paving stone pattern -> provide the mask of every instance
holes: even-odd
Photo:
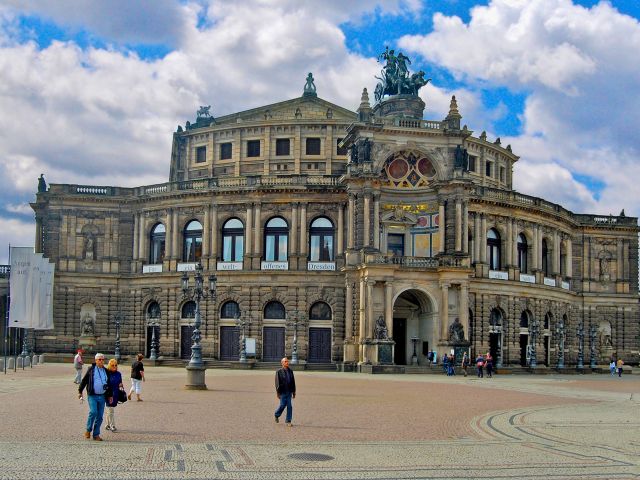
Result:
[[[130,401],[116,408],[117,433],[103,431],[104,443],[82,439],[88,406],[77,399],[74,371],[71,365],[45,364],[0,376],[0,479],[253,479],[554,478],[640,478],[640,375],[628,375],[621,379],[603,375],[565,376],[501,376],[483,379],[429,375],[379,376],[317,372],[296,372],[299,393],[294,403],[294,428],[273,422],[275,402],[272,371],[207,370],[208,392],[184,391],[185,370],[165,367],[147,367],[141,402]]]

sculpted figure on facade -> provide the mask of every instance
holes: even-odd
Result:
[[[409,75],[408,65],[412,63],[407,56],[400,52],[396,55],[393,49],[389,50],[388,45],[384,51],[379,56],[379,61],[384,60],[385,64],[381,72],[381,76],[376,78],[380,80],[375,89],[374,93],[376,102],[380,102],[385,95],[412,95],[417,96],[420,88],[427,84],[431,80],[424,78],[425,73],[422,71]]]
[[[91,337],[95,335],[95,329],[94,320],[92,316],[87,312],[81,319],[81,337]]]
[[[461,342],[465,340],[464,333],[464,326],[460,323],[459,318],[455,318],[454,322],[449,326],[449,335],[448,337],[449,341],[456,343]]]
[[[384,319],[382,315],[380,315],[376,321],[375,330],[375,338],[381,340],[387,340],[388,338],[388,332],[386,324]]]
[[[605,321],[599,324],[598,333],[598,341],[599,349],[608,348],[612,347],[611,333],[611,327],[610,323]]]
[[[88,260],[95,260],[95,241],[92,235],[88,235],[85,239],[84,254],[84,258]]]

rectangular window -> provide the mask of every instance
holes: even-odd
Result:
[[[487,160],[485,167],[485,174],[487,177],[491,177],[492,166],[491,162],[488,162]]]
[[[206,161],[206,146],[199,146],[201,147],[196,147],[196,163],[205,163]]]
[[[220,144],[220,159],[222,160],[231,159],[232,157],[232,143],[228,142],[230,143],[224,143]]]
[[[281,156],[290,155],[290,139],[276,139],[276,156]]]
[[[388,253],[398,257],[404,257],[404,234],[389,234],[387,238],[387,251]]]
[[[247,141],[247,157],[259,157],[260,155],[260,140],[251,140]]]
[[[337,147],[336,154],[339,156],[346,156],[348,152],[348,149],[344,147],[340,147],[340,144],[343,140],[343,138],[338,138],[337,141]]]
[[[475,172],[476,170],[476,166],[475,168],[476,162],[476,157],[474,156],[469,156],[468,170],[471,172]]]
[[[500,167],[500,181],[504,183],[505,181],[505,169],[504,167]]]
[[[321,151],[321,142],[320,138],[307,138],[306,141],[306,155],[320,155]]]

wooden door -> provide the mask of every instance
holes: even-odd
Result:
[[[233,326],[220,326],[220,360],[229,361],[239,361],[239,337],[240,339],[238,328]]]
[[[192,336],[193,330],[193,325],[182,325],[181,328],[181,351],[180,349],[182,359],[190,359],[191,355]]]
[[[266,362],[279,362],[285,355],[285,327],[264,327],[263,342],[263,356],[262,360]]]
[[[331,363],[331,328],[323,328],[309,327],[309,352],[308,363]]]

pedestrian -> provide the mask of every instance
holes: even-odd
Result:
[[[464,377],[467,377],[468,373],[467,371],[469,364],[469,358],[467,352],[464,352],[462,362],[462,366]]]
[[[480,353],[476,359],[477,373],[478,378],[483,378],[484,374],[483,376],[484,359],[482,355]]]
[[[296,389],[295,380],[293,372],[289,367],[289,361],[286,357],[281,360],[282,369],[277,370],[275,377],[275,385],[277,397],[280,401],[279,405],[274,414],[276,423],[279,423],[279,419],[286,406],[286,417],[285,422],[288,427],[291,427],[293,406],[292,408],[292,398],[295,398],[296,394]]]
[[[624,361],[622,359],[618,359],[617,361],[617,365],[618,377],[620,378],[622,377]]]
[[[486,355],[485,358],[485,367],[487,374],[488,378],[492,378],[493,364],[493,359],[489,351]]]
[[[446,353],[442,355],[442,359],[443,371],[445,374],[448,374],[448,356]]]
[[[76,374],[74,382],[76,384],[80,384],[82,379],[83,364],[84,364],[82,357],[83,350],[82,349],[78,349],[76,354],[74,358],[74,367],[76,371]]]
[[[91,438],[92,433],[94,441],[102,441],[100,434],[100,428],[102,423],[106,401],[110,401],[113,394],[110,390],[109,385],[109,372],[104,367],[104,354],[98,352],[95,356],[95,361],[87,371],[80,384],[78,397],[83,400],[83,395],[82,391],[86,386],[87,392],[87,400],[89,407],[89,412],[84,435],[87,439]]]
[[[609,367],[611,376],[615,376],[616,372],[616,364],[615,360],[611,360]]]
[[[142,384],[145,380],[144,373],[144,366],[142,360],[144,357],[142,353],[138,353],[136,357],[136,361],[133,362],[131,369],[131,380],[132,384],[128,394],[128,399],[131,400],[132,393],[135,392],[137,397],[137,401],[139,402],[143,401],[140,395],[142,388]]]
[[[429,362],[429,367],[431,368],[433,361],[433,351],[430,350],[427,357]]]
[[[450,376],[454,376],[455,374],[455,358],[453,354],[448,355],[448,364],[447,375]]]
[[[112,394],[112,398],[106,403],[107,421],[106,429],[116,433],[117,429],[115,423],[115,407],[118,405],[119,391],[124,389],[121,374],[118,370],[118,362],[114,359],[110,359],[108,363],[107,369],[110,375],[109,378],[109,384]]]

